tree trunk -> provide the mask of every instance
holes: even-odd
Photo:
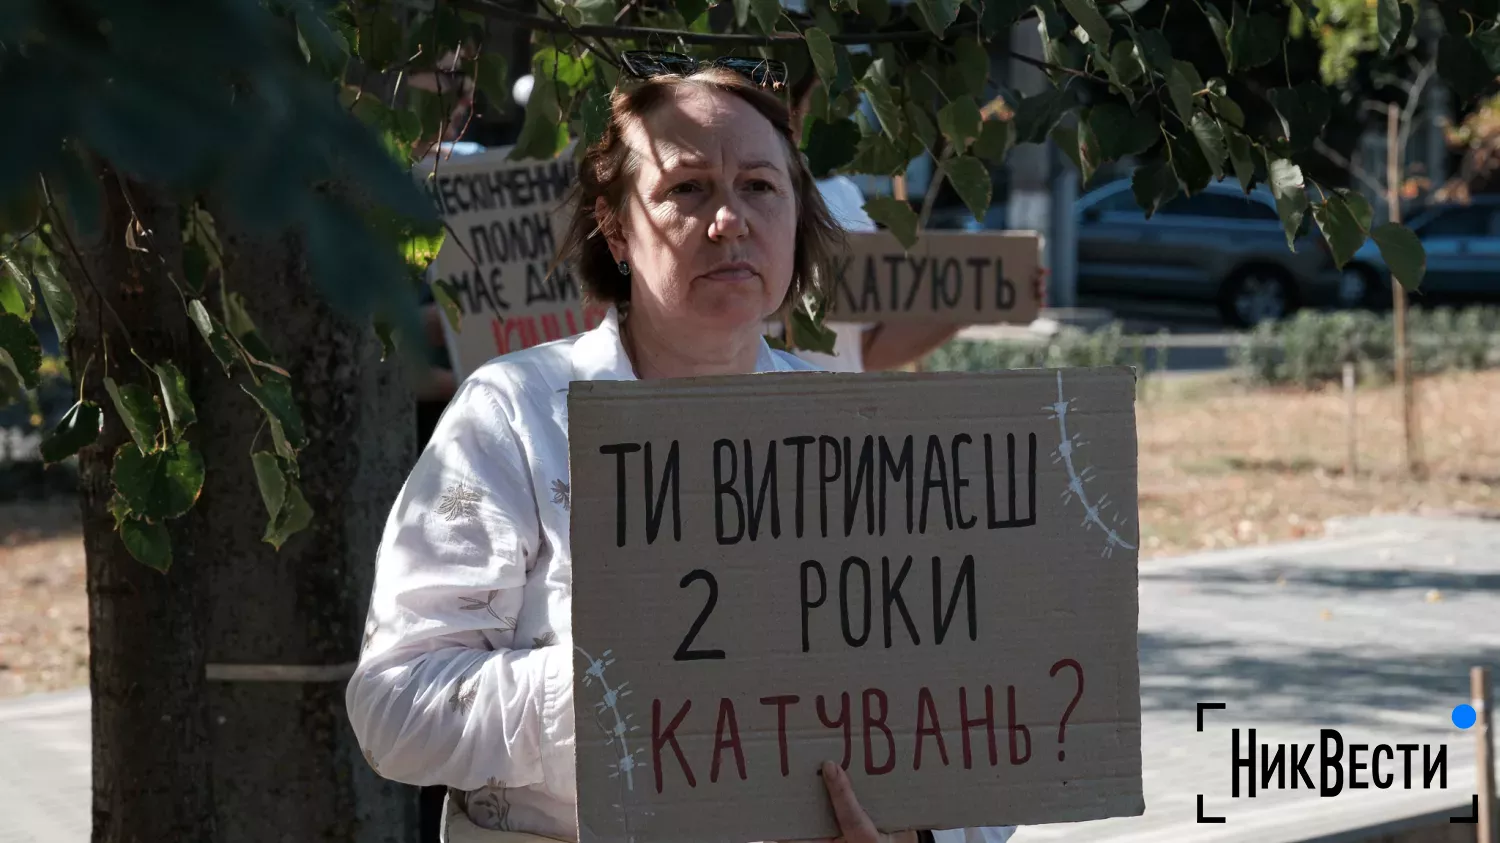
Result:
[[[310,442],[300,455],[301,489],[315,513],[313,524],[277,550],[261,539],[268,518],[248,455],[271,446],[262,411],[242,389],[243,372],[230,380],[199,337],[156,256],[128,250],[123,242],[132,212],[107,174],[105,235],[98,244],[82,244],[83,263],[68,270],[79,304],[77,334],[70,347],[70,367],[76,378],[92,355],[84,394],[107,409],[100,445],[80,453],[83,521],[88,565],[93,726],[94,840],[99,843],[152,843],[168,840],[372,843],[413,840],[416,816],[415,790],[379,778],[363,759],[347,721],[343,698],[347,665],[358,657],[379,532],[414,456],[413,399],[397,360],[381,363],[373,331],[336,318],[315,294],[294,239],[256,240],[218,217],[229,291],[239,291],[278,363],[290,372]],[[188,377],[199,421],[188,434],[203,456],[207,480],[191,513],[171,524],[174,565],[163,576],[129,556],[108,513],[113,452],[128,439],[102,384],[104,341],[108,342],[110,376],[121,382],[150,382],[105,301],[127,326],[136,352],[151,363],[171,358]],[[178,209],[135,187],[129,196],[170,266],[181,267]],[[322,678],[268,680],[208,677],[210,665],[263,665],[330,668]],[[219,312],[217,292],[209,296],[210,311]]]

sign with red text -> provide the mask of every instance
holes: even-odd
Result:
[[[829,321],[862,322],[895,321],[946,322],[966,324],[1031,323],[1040,313],[1041,301],[1035,278],[1041,259],[1042,237],[1032,231],[976,232],[922,231],[916,245],[908,251],[889,231],[849,234],[849,252],[835,259],[832,288],[829,300]]]
[[[839,374],[816,372],[666,380],[574,382],[569,397],[577,783],[580,842],[733,843],[832,837],[839,834],[817,768],[826,759],[847,767],[860,801],[880,829],[967,828],[1089,820],[1142,813],[1137,574],[1137,459],[1133,371],[1119,367],[964,374]]]
[[[429,271],[429,280],[446,282],[461,313],[457,332],[444,321],[451,363],[459,380],[495,356],[586,331],[601,322],[608,308],[584,303],[570,265],[552,267],[569,220],[565,203],[577,173],[571,146],[554,160],[508,161],[511,146],[467,156],[453,156],[437,162],[435,177],[423,172],[424,183],[450,231]]]

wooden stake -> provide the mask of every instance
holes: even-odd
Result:
[[[1393,273],[1391,282],[1393,301],[1395,373],[1401,403],[1405,465],[1409,474],[1416,474],[1420,469],[1420,459],[1415,428],[1414,403],[1409,368],[1409,356],[1406,332],[1407,322],[1407,303],[1405,291]],[[1398,149],[1400,112],[1395,104],[1389,104],[1387,111],[1387,200],[1389,220],[1398,224],[1401,220],[1400,196],[1401,166]]]
[[[1357,413],[1356,388],[1356,367],[1352,361],[1346,361],[1343,365],[1343,386],[1346,399],[1346,423],[1347,445],[1345,472],[1346,477],[1353,478],[1358,471],[1356,431]]]
[[[1479,797],[1477,838],[1480,843],[1500,843],[1500,829],[1497,825],[1496,786],[1494,772],[1494,750],[1491,729],[1492,696],[1488,668],[1475,666],[1471,668],[1471,695],[1477,718],[1475,726],[1477,784]]]

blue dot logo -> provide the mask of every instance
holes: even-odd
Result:
[[[1477,721],[1477,715],[1475,710],[1470,704],[1460,704],[1453,709],[1451,717],[1455,726],[1464,730],[1471,728]]]

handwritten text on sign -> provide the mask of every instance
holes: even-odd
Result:
[[[432,267],[432,278],[448,282],[462,315],[458,335],[450,338],[450,355],[460,378],[496,355],[586,331],[601,322],[606,308],[585,306],[570,266],[551,268],[568,221],[565,201],[576,176],[571,151],[548,161],[508,161],[508,147],[470,156],[452,157],[438,163],[436,175],[423,181],[450,231]]]
[[[880,828],[945,828],[1079,820],[1141,811],[1136,610],[1134,379],[1128,369],[957,375],[767,375],[668,382],[578,382],[570,391],[575,672],[580,825],[584,840],[747,841],[836,835],[816,768],[825,759],[843,763]]]
[[[890,232],[848,234],[849,252],[836,258],[829,319],[840,321],[942,321],[972,323],[1028,323],[1039,314],[1040,302],[1032,280],[1040,261],[1040,237],[1032,232],[979,232],[923,231],[916,245],[907,251]]]

